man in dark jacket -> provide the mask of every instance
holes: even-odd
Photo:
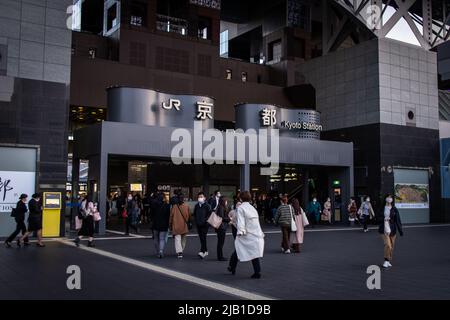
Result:
[[[168,229],[169,229],[170,212],[170,208],[169,199],[165,199],[163,193],[156,193],[152,202],[152,209],[153,213],[152,222],[153,222],[152,226],[153,236],[156,252],[159,258],[163,258],[164,254],[164,250],[167,238]]]
[[[195,206],[194,211],[194,215],[198,233],[199,235],[201,246],[200,252],[198,254],[199,257],[203,259],[208,256],[207,243],[207,236],[209,225],[207,221],[210,216],[212,212],[211,206],[206,202],[206,198],[204,192],[198,192],[198,202]]]
[[[6,247],[11,247],[11,243],[16,237],[19,233],[25,234],[27,230],[25,223],[25,217],[26,213],[28,210],[26,203],[27,203],[28,195],[24,194],[23,193],[20,197],[18,202],[14,211],[14,216],[16,223],[16,228],[15,230],[5,242]],[[20,239],[17,240],[17,244],[20,248],[21,244],[21,243]],[[28,242],[26,238],[24,245],[28,245]]]
[[[218,207],[219,203],[219,200],[221,196],[221,194],[219,190],[216,190],[213,195],[212,195],[208,201],[208,203],[210,206],[212,210],[212,211],[216,211]]]

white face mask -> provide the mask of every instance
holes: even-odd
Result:
[[[392,204],[393,203],[393,199],[389,197],[390,198],[386,198],[386,202],[389,204]]]
[[[198,201],[200,204],[204,203],[205,199],[203,197],[199,197],[198,200]]]
[[[370,202],[370,198],[368,198],[367,197],[366,202]]]
[[[317,202],[317,199],[313,199],[313,202]]]
[[[218,192],[216,196],[217,198],[221,197],[221,194],[219,193]]]
[[[131,201],[132,199],[131,195],[130,197],[129,195],[128,200]]]

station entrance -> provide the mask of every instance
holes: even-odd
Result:
[[[120,156],[109,155],[108,160],[107,185],[107,204],[106,229],[119,231],[123,229],[123,220],[121,216],[121,208],[128,194],[138,195],[143,204],[143,211],[149,209],[144,207],[155,193],[162,193],[170,198],[180,190],[191,209],[195,206],[197,195],[201,190],[207,197],[211,196],[215,190],[219,190],[228,200],[230,207],[236,200],[236,196],[240,191],[240,165],[227,165],[223,164],[209,165],[202,164],[198,165],[190,164],[174,165],[170,159]],[[287,194],[290,199],[297,198],[305,211],[313,196],[323,204],[329,196],[333,204],[333,211],[332,218],[335,223],[342,220],[341,208],[342,202],[340,181],[336,179],[336,174],[341,168],[300,165],[281,164],[278,173],[271,176],[264,176],[260,174],[260,166],[254,165],[250,167],[250,190],[253,197],[252,201],[255,206],[259,206],[258,210],[263,218],[265,209],[261,204],[268,198],[277,198],[281,194]],[[151,221],[143,216],[142,221],[144,229],[150,227]],[[92,194],[93,200],[98,201],[96,194]]]

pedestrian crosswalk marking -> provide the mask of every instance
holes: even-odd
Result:
[[[99,249],[81,246],[79,249],[95,254],[99,255],[125,263],[158,273],[199,286],[214,290],[243,299],[250,300],[274,300],[274,298],[269,297],[257,294],[247,291],[239,289],[219,283],[197,277],[187,274],[162,267],[130,258]],[[59,242],[71,246],[75,246],[73,242],[66,239],[55,239]]]

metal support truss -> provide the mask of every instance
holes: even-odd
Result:
[[[325,30],[329,30],[331,21],[329,14],[331,4],[338,4],[347,17],[340,17],[334,25],[333,33],[324,35],[323,43],[324,53],[326,53],[333,50],[342,37],[338,34],[350,33],[345,29],[349,27],[348,20],[352,20],[355,23],[362,25],[376,37],[381,38],[385,38],[401,19],[405,20],[422,48],[429,50],[450,39],[450,0],[323,0],[323,14],[324,18],[323,22]],[[395,13],[387,19],[385,18],[386,10],[389,6],[395,10]]]

